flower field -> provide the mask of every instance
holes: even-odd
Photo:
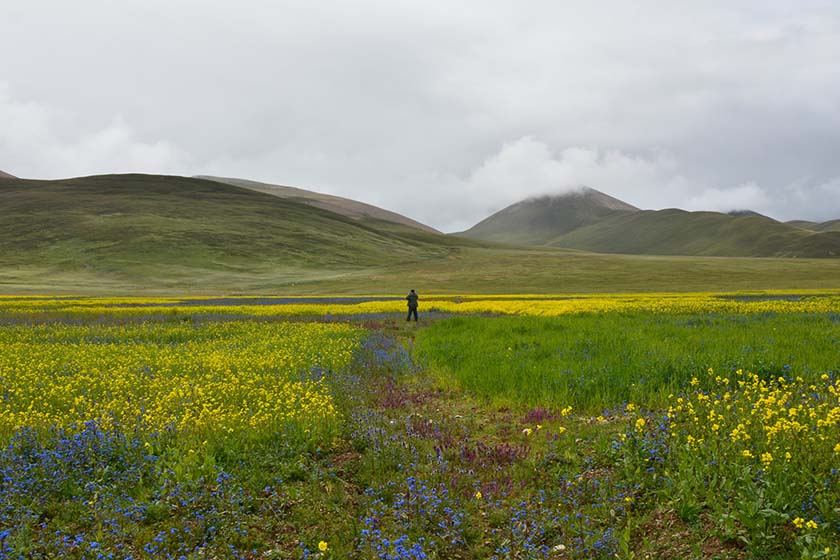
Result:
[[[360,558],[364,559],[579,558],[840,558],[840,293],[592,295],[588,296],[437,296],[421,301],[421,325],[405,324],[403,300],[379,296],[299,298],[102,298],[0,297],[0,558]]]
[[[502,296],[436,295],[423,298],[422,306],[427,313],[493,314],[543,316],[559,316],[571,314],[645,312],[668,314],[675,313],[720,313],[743,314],[766,313],[821,313],[840,312],[840,292],[823,290],[818,292],[788,292],[782,291],[721,294],[715,293],[677,294],[673,293],[594,295],[506,295]],[[306,316],[351,316],[402,312],[406,304],[401,296],[357,296],[258,298],[249,297],[231,298],[129,298],[113,299],[80,297],[70,298],[16,297],[0,296],[0,313],[21,318],[54,314],[59,316],[84,318],[108,316],[134,317],[161,314],[201,314],[220,317],[235,316],[295,317]]]
[[[0,433],[8,437],[22,428],[42,429],[83,425],[92,420],[105,427],[115,424],[139,433],[155,433],[169,429],[201,439],[216,438],[232,433],[260,437],[291,426],[319,432],[336,419],[331,397],[320,379],[310,379],[313,370],[339,370],[349,363],[361,332],[347,325],[243,323],[151,324],[109,326],[43,325],[35,327],[13,326],[0,330],[0,373],[5,395],[0,407]]]

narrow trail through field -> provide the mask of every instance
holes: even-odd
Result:
[[[628,424],[621,413],[604,418],[577,415],[568,409],[501,407],[461,389],[441,385],[439,376],[422,366],[422,357],[411,353],[417,326],[388,321],[365,324],[372,331],[368,357],[363,354],[359,366],[370,375],[372,364],[378,371],[351,413],[351,448],[331,457],[331,468],[356,491],[352,501],[358,505],[362,525],[358,533],[356,554],[376,554],[381,558],[426,558],[431,550],[440,558],[592,558],[628,554],[644,538],[648,552],[659,558],[691,557],[691,545],[702,553],[715,549],[720,558],[741,558],[741,550],[710,536],[678,540],[676,535],[690,532],[685,523],[666,511],[657,511],[642,486],[631,483],[618,462],[612,444]]]

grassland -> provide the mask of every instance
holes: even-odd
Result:
[[[421,294],[472,293],[602,293],[724,291],[774,289],[824,289],[840,287],[840,259],[787,259],[671,257],[610,255],[547,249],[521,249],[449,246],[437,247],[442,255],[388,260],[364,266],[326,265],[313,268],[290,262],[281,266],[257,261],[235,265],[180,262],[157,263],[132,261],[130,265],[111,269],[92,258],[90,266],[79,266],[63,253],[56,253],[57,262],[6,263],[0,270],[0,293],[117,295],[250,294],[337,294],[402,293],[413,287]]]
[[[591,413],[631,401],[651,409],[667,405],[668,396],[686,389],[693,377],[703,377],[707,370],[732,371],[741,368],[769,380],[785,374],[815,382],[824,371],[840,371],[840,315],[758,313],[754,315],[617,313],[604,315],[581,315],[549,318],[535,317],[452,317],[418,333],[415,349],[436,369],[464,389],[502,404],[521,403],[534,407],[562,408],[568,404]]]
[[[840,452],[840,380],[837,375],[839,301],[836,294],[752,294],[559,297],[447,297],[422,303],[420,325],[403,321],[400,302],[323,297],[307,305],[293,298],[259,304],[247,299],[106,299],[0,298],[0,376],[5,387],[0,407],[0,554],[5,557],[361,558],[420,560],[426,558],[838,558],[840,476],[835,469]]]

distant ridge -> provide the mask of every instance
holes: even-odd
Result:
[[[584,187],[559,195],[548,195],[526,199],[505,208],[458,235],[488,241],[528,245],[544,245],[565,234],[574,230],[597,222],[605,218],[640,211],[636,207],[592,188]]]
[[[823,222],[823,223],[800,220],[789,221],[785,224],[812,231],[819,232],[840,231],[840,219]]]
[[[389,222],[417,229],[429,233],[441,234],[441,232],[429,226],[397,213],[355,200],[293,187],[264,183],[241,179],[210,176],[197,176],[196,178],[214,181],[249,189],[260,192],[314,206],[357,220],[368,220]]]
[[[18,178],[14,176],[1,170],[0,171],[0,179],[15,179]]]
[[[657,211],[647,210],[629,215],[613,217],[574,231],[552,242],[553,246],[606,253],[665,255],[821,258],[840,257],[840,232],[813,232],[794,227],[757,214],[732,215],[715,212],[691,212],[675,209]]]
[[[750,210],[736,210],[728,213],[712,212],[692,212],[676,209],[653,211],[639,209],[594,189],[585,188],[568,194],[527,199],[509,206],[458,235],[489,241],[518,245],[549,246],[603,253],[654,255],[823,258],[840,256],[840,220],[822,223],[802,221],[783,223]]]

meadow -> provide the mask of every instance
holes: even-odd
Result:
[[[156,298],[0,297],[0,475],[0,558],[537,558],[838,558],[840,533],[840,293],[826,291],[618,295],[442,295],[422,301],[420,325],[404,322],[402,300],[384,296],[296,298]]]

